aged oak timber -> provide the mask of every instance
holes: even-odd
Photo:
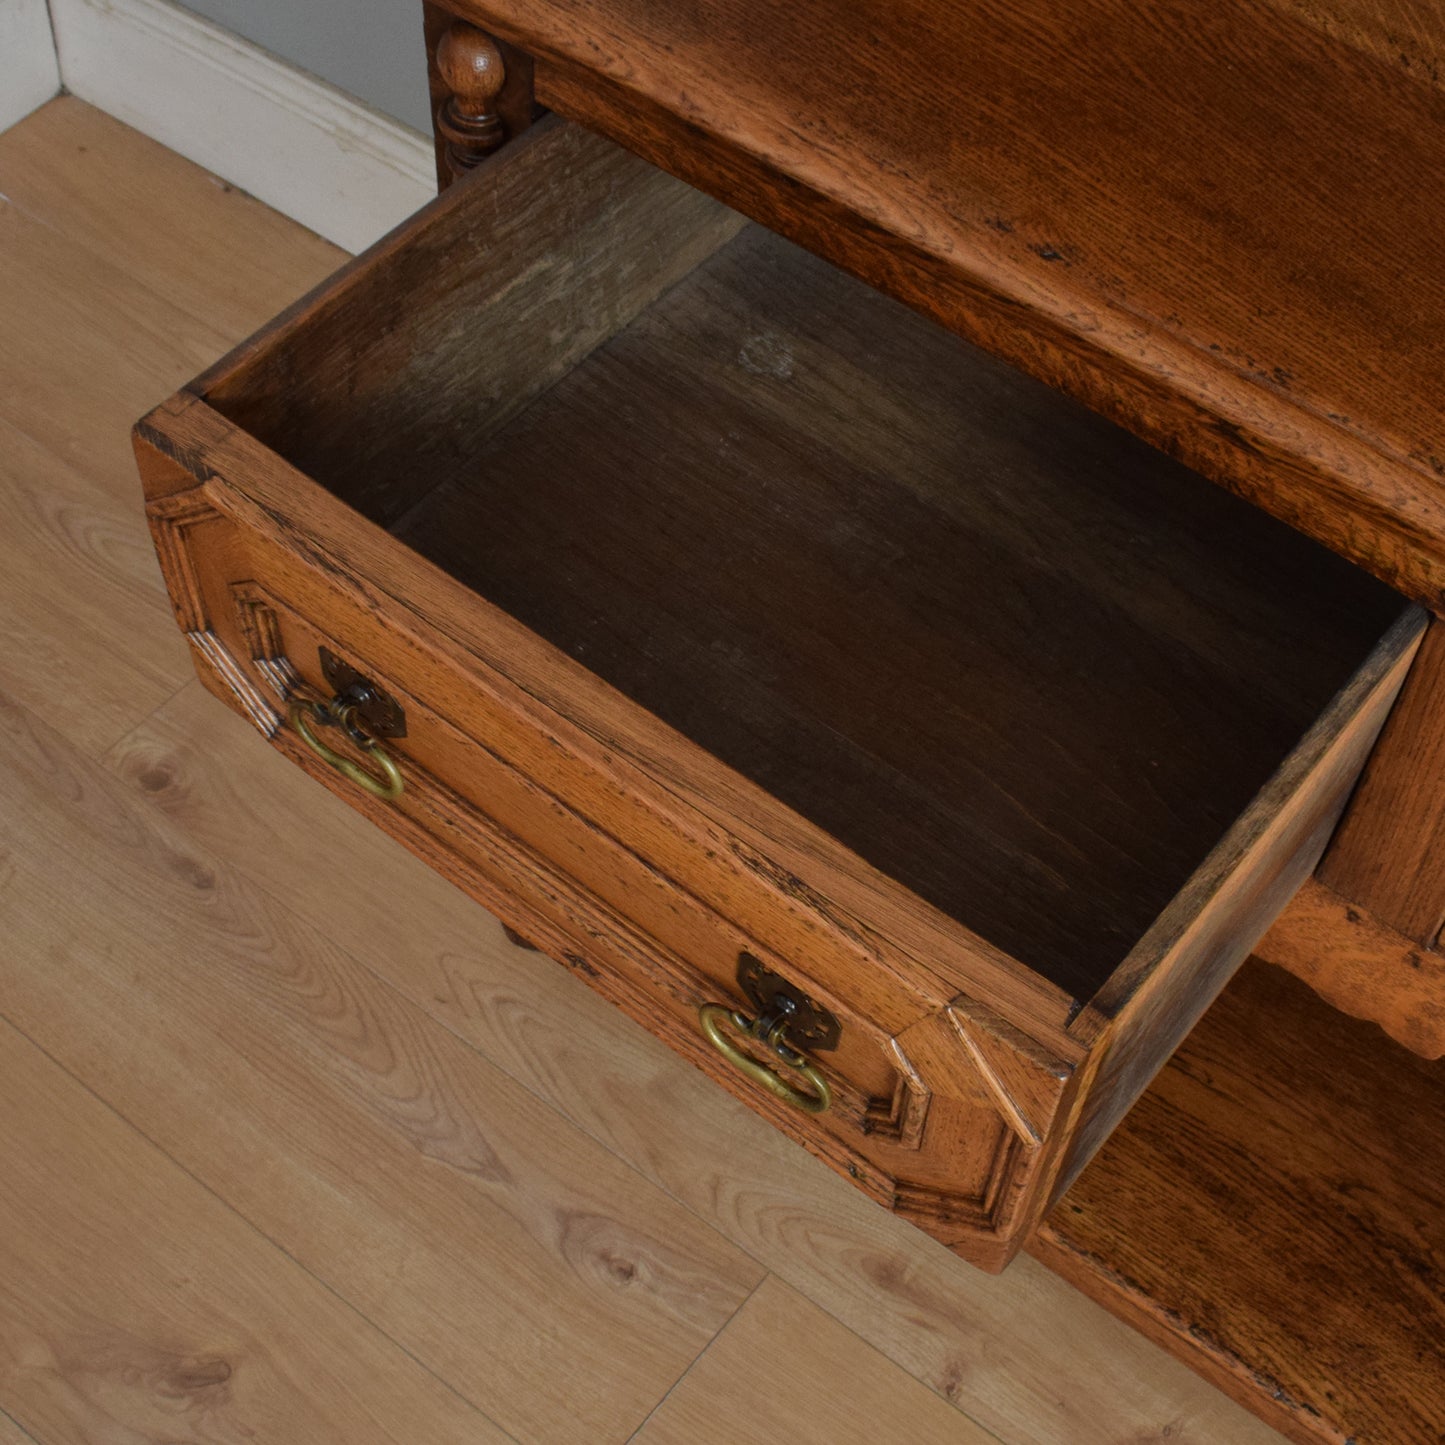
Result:
[[[159,557],[203,682],[291,758],[870,1196],[985,1268],[1001,1268],[1051,1209],[1090,1214],[1097,1245],[1056,1245],[1050,1260],[1242,1395],[1274,1380],[1273,1418],[1304,1441],[1334,1440],[1378,1365],[1411,1428],[1434,1429],[1435,1401],[1402,1363],[1400,1317],[1386,1308],[1368,1361],[1335,1347],[1384,1274],[1366,1267],[1338,1317],[1249,1273],[1261,1248],[1278,1271],[1312,1267],[1281,1221],[1328,1236],[1344,1118],[1386,1174],[1421,1141],[1384,1112],[1434,1085],[1426,1059],[1442,1052],[1442,641],[1421,607],[1445,613],[1445,279],[1429,242],[1445,219],[1445,112],[1438,8],[1349,0],[1127,5],[1121,0],[905,0],[885,16],[856,0],[659,7],[641,0],[449,0],[425,17],[446,195],[142,421],[136,438]],[[1218,1114],[1181,1132],[1165,1169],[1108,1142],[1203,1017],[1201,1039],[1278,1037],[1214,1076],[1282,1111],[1249,1208],[1260,1228],[1215,1283],[1227,1345],[1211,1353],[1207,1298],[1172,1304],[1148,1254],[1112,1264],[1138,1195],[1197,1225],[1242,1195],[1210,1162],[1254,1125]],[[1438,1272],[1438,1192],[1398,1177],[1422,1213],[1410,1239],[1399,1200],[1373,1240],[1421,1281]],[[1133,1171],[1116,1218],[1087,1208],[1094,1155]],[[1316,1344],[1342,1383],[1325,1402],[1271,1331]],[[1316,988],[1262,970],[1206,1013],[1254,947]],[[1363,1081],[1349,1098],[1321,1080],[1333,1049]]]
[[[438,6],[428,3],[423,6],[429,82],[435,129],[439,188],[443,188],[478,164],[507,140],[523,132],[535,117],[531,57],[464,22],[455,20]]]
[[[361,808],[863,1189],[980,1264],[997,1269],[1134,1099],[1315,864],[1413,656],[1423,615],[1377,581],[1087,411],[593,133],[554,117],[522,137],[141,424],[138,441],[162,563],[206,683]],[[395,703],[399,727],[364,711],[379,696]]]
[[[1424,1445],[1445,1438],[1445,1178],[1439,1151],[1445,1128],[1445,1065],[1425,1062],[1329,1007],[1284,972],[1251,961],[1221,996],[1139,1104],[1045,1223],[1031,1252],[1186,1359],[1294,1440],[1340,1445]]]
[[[1425,79],[1431,46],[1416,50],[1416,66],[1393,64],[1302,21],[1293,7],[1229,0],[1208,6],[1103,0],[949,3],[913,0],[880,13],[862,0],[817,0],[780,9],[765,0],[719,0],[705,12],[635,0],[455,0],[451,8],[533,53],[538,99],[599,129],[1109,416],[1433,606],[1445,599],[1445,442],[1439,398],[1445,389],[1445,276],[1427,239],[1445,230],[1445,189],[1421,180],[1445,174],[1445,96]]]
[[[1380,921],[1429,949],[1436,948],[1445,920],[1445,624],[1436,621],[1427,632],[1404,692],[1320,871],[1321,881],[1338,893],[1369,908]]]

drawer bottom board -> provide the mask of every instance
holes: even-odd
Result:
[[[536,940],[830,1164],[978,1264],[999,1269],[1125,1111],[1316,862],[1420,640],[1420,610],[1240,501],[924,323],[596,136],[554,121],[537,127],[140,423],[136,440],[170,597],[208,683],[302,761],[300,700],[349,690],[320,660],[319,641],[403,705],[411,721],[386,786],[395,810],[362,809],[496,908],[514,889],[553,926]],[[775,1089],[777,1075],[698,1033],[699,1008],[738,998],[738,972],[755,961],[840,1022],[836,1052],[818,1065],[782,1060],[814,1085],[810,1098]],[[339,757],[321,749],[306,764],[336,786]]]
[[[398,538],[939,910],[1084,1002],[1094,996],[1398,615],[1401,599],[1280,524],[770,234],[752,226],[726,244],[498,431],[464,443],[467,464],[389,526]]]
[[[1390,1041],[1375,1026],[1339,1014],[1286,972],[1255,959],[1246,964],[1027,1246],[1039,1259],[1302,1445],[1420,1445],[1445,1440],[1445,1169],[1438,1144],[1445,1135],[1445,1062],[1422,1060]]]

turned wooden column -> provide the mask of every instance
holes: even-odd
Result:
[[[531,59],[467,22],[457,19],[436,5],[425,6],[427,45],[437,153],[439,187],[443,188],[475,166],[530,124],[534,114]]]
[[[458,20],[449,25],[437,45],[436,60],[438,71],[449,92],[436,114],[436,133],[445,141],[444,154],[454,179],[479,163],[504,143],[506,137],[503,122],[495,107],[506,80],[505,62],[495,41],[483,31]]]

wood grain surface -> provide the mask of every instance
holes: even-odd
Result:
[[[1445,713],[1445,624],[1438,622],[1427,633],[1403,693],[1320,870],[1321,881],[1338,894],[1364,907],[1383,923],[1430,950],[1437,948],[1445,921]]]
[[[1426,627],[1426,613],[1413,607],[1393,627],[1371,657],[1163,914],[1131,958],[1084,1009],[1072,1029],[1093,1045],[1094,1078],[1080,1105],[1081,1116],[1053,1197],[1061,1193],[1178,1046],[1315,867],[1406,678]]]
[[[1333,1006],[1351,1016],[1375,1022],[1396,1041],[1427,1059],[1445,1056],[1445,955],[1427,948],[1381,921],[1362,905],[1342,897],[1317,879],[1308,881],[1255,949],[1258,955],[1300,977]]]
[[[1445,381],[1445,285],[1421,237],[1441,229],[1440,190],[1419,180],[1445,171],[1440,91],[1285,7],[1235,0],[1200,9],[1177,0],[946,4],[915,0],[882,14],[862,0],[831,0],[781,11],[761,0],[659,10],[647,0],[455,0],[454,9],[538,55],[537,98],[602,130],[1096,408],[1421,598],[1438,605],[1445,594],[1445,446],[1437,401]]]
[[[0,1445],[34,1445],[34,1437],[23,1430],[12,1416],[0,1409]]]
[[[740,227],[740,217],[584,131],[552,121],[510,144],[464,185],[441,197],[299,304],[289,309],[195,384],[228,418],[268,441],[302,471],[319,476],[353,507],[385,525],[467,462],[473,442],[498,428]],[[488,344],[467,344],[486,333]]]
[[[440,5],[423,0],[423,39],[425,43],[437,165],[438,189],[445,189],[454,179],[446,154],[447,139],[436,124],[437,112],[453,94],[437,65],[437,48],[454,19],[451,13]],[[533,63],[530,56],[502,42],[497,42],[503,58],[505,79],[496,107],[508,139],[514,138],[535,121],[539,113],[533,97],[532,77]]]
[[[1377,1029],[1336,1012],[1290,975],[1256,962],[1243,969],[1048,1221],[1032,1247],[1038,1256],[1087,1289],[1102,1293],[1153,1338],[1168,1338],[1210,1378],[1251,1395],[1263,1416],[1294,1439],[1311,1444],[1422,1445],[1445,1437],[1445,1189],[1438,1142],[1445,1127],[1445,1068],[1382,1041]]]
[[[1401,599],[1341,560],[802,251],[734,217],[604,140],[555,119],[533,130],[137,425],[137,451],[171,596],[206,685],[334,788],[341,782],[281,728],[281,695],[323,686],[312,658],[336,651],[406,703],[411,784],[392,807],[355,795],[362,811],[873,1196],[983,1266],[997,1269],[1134,1098],[1314,863],[1392,698],[1419,628],[1420,609],[1361,666]],[[845,1025],[829,1069],[837,1107],[809,1118],[759,1090],[699,1038],[697,1008],[733,998],[732,972],[745,951],[824,1002]],[[871,874],[897,915],[932,907],[966,940],[966,957],[920,959],[873,914],[846,916],[818,848],[797,873],[771,850],[740,889],[741,827],[724,802],[743,781],[774,837],[793,821]],[[1078,1020],[1103,1063],[1053,1043],[1053,1012],[1009,1017],[1026,982],[1101,999]],[[1045,1059],[1026,1110],[980,1038]],[[696,811],[676,795],[672,781],[703,758],[723,781]],[[650,731],[659,751],[624,774],[606,740],[625,730]],[[938,987],[979,963],[1004,975],[1005,990]],[[552,712],[522,679],[514,638],[531,648]],[[910,1053],[923,1018],[946,1011],[962,1020]],[[576,313],[563,356],[549,343],[557,316]],[[804,949],[773,943],[802,915]],[[967,1016],[965,994],[1003,1025]],[[882,939],[903,967],[882,972]]]
[[[204,685],[252,719],[278,748],[543,948],[880,1201],[893,1205],[981,1264],[998,1269],[1017,1246],[1037,1192],[1026,1187],[1042,1160],[1030,1137],[1021,1143],[977,1078],[980,1065],[956,1031],[936,1087],[908,1061],[907,1027],[954,1000],[933,971],[891,947],[888,955],[813,886],[790,884],[771,859],[763,870],[740,868],[737,834],[683,807],[666,785],[687,745],[664,736],[664,769],[629,785],[582,725],[555,656],[550,670],[564,709],[551,717],[473,656],[458,652],[450,635],[470,619],[487,628],[489,607],[466,592],[440,632],[409,610],[433,604],[438,574],[295,473],[276,494],[285,466],[221,425],[225,443],[195,449],[187,439],[220,420],[200,402],[182,398],[154,413],[138,441],[151,495],[149,513]],[[696,1022],[700,1003],[733,998],[738,957],[745,950],[835,1010],[848,1033],[832,1071],[838,1106],[816,1119],[771,1099],[705,1044]],[[322,764],[281,721],[267,693],[324,685],[315,662],[319,643],[352,659],[405,705],[408,716],[404,794],[383,806]],[[383,541],[389,553],[384,572],[353,571],[322,560],[359,532]],[[1078,1050],[1066,1041],[1047,1066],[1053,1097],[1037,1124],[1047,1132]],[[208,479],[200,488],[169,492],[179,456]],[[1048,1012],[1030,1021],[1046,1055],[1053,1037]],[[802,940],[773,959],[771,939],[792,934]],[[1034,978],[1015,964],[1005,982]]]
[[[1039,1030],[1042,1041],[1066,1047],[1067,995],[966,929],[897,888],[830,837],[699,748],[681,745],[677,734],[567,656],[341,503],[194,398],[181,396],[161,407],[139,428],[138,453],[145,458],[153,509],[177,579],[185,626],[221,626],[236,657],[254,656],[230,583],[254,578],[254,568],[235,573],[237,540],[249,539],[301,609],[330,617],[338,606],[379,675],[402,677],[439,712],[481,732],[488,748],[568,799],[614,836],[626,835],[653,865],[694,865],[691,889],[771,945],[806,960],[821,949],[863,961],[854,985],[945,1000],[961,992],[990,998],[1000,1011]],[[176,457],[193,462],[204,454],[218,471],[198,498],[214,529],[215,566],[186,583],[184,520],[196,502],[194,473]],[[208,661],[201,674],[221,696],[236,695]],[[317,540],[324,537],[325,562],[317,566]],[[244,491],[223,479],[245,478]],[[415,619],[398,628],[403,609]]]
[[[961,1424],[955,1411],[922,1386],[912,1382],[902,1387],[883,1359],[821,1310],[777,1280],[766,1280],[650,1417],[635,1437],[636,1445],[731,1445],[743,1436],[759,1440],[824,1440],[842,1445],[869,1445],[882,1440],[905,1440],[923,1445],[986,1445],[996,1438],[976,1425]],[[745,1380],[755,1394],[744,1418],[735,1403],[737,1383]],[[827,1383],[835,1371],[845,1374],[852,1386],[844,1396]]]
[[[90,472],[65,462],[10,422],[0,418],[0,568],[12,581],[0,658],[0,682],[13,697],[38,711],[79,748],[95,756],[178,689],[190,677],[191,665],[183,640],[175,634],[153,550],[134,527],[134,499],[122,500]],[[89,578],[89,585],[76,586],[77,575]]]
[[[424,1438],[454,1445],[506,1445],[507,1435],[285,1254],[9,1023],[0,1021],[0,1065],[6,1107],[0,1111],[0,1338],[0,1388],[5,1411],[27,1431],[13,1438],[58,1445],[74,1442],[266,1441],[339,1445],[360,1440],[398,1445]]]
[[[107,775],[67,757],[43,731],[9,708],[0,725],[11,767],[2,786],[6,815],[37,842],[19,863],[8,923],[12,938],[35,938],[64,907],[52,881],[89,835],[110,835],[115,845],[92,865],[88,900],[71,900],[45,951],[27,946],[0,982],[0,1010],[117,1106],[189,1170],[330,1287],[354,1302],[390,1336],[515,1436],[561,1441],[623,1440],[762,1275],[759,1266],[652,1191],[441,1027],[427,1020],[324,936],[175,836],[167,823]],[[573,1380],[574,1397],[535,1390],[532,1370]],[[391,1282],[403,1272],[416,1292],[397,1293]]]
[[[213,323],[184,312],[164,296],[132,283],[118,265],[15,203],[0,204],[0,239],[7,257],[4,347],[0,349],[0,417],[106,486],[117,500],[133,494],[132,465],[107,418],[152,404],[179,384],[227,338]],[[54,304],[44,308],[17,304],[22,297],[47,294]],[[66,392],[85,403],[61,408],[52,399]]]
[[[1401,77],[1439,88],[1445,84],[1445,11],[1436,0],[1270,0],[1274,4],[1323,31],[1326,35],[1354,46],[1395,68]]]
[[[25,127],[0,134],[0,166],[7,201],[47,228],[52,235],[74,244],[227,338],[250,332],[346,259],[346,253],[198,167],[178,167],[173,153],[110,116],[68,95],[33,113]],[[117,171],[111,160],[123,146],[127,164]]]
[[[0,1437],[7,1445],[506,1439],[493,1423],[493,1407],[515,1409],[527,1385],[582,1421],[617,1399],[594,1400],[586,1377],[530,1366],[479,1403],[460,1397],[513,1327],[571,1338],[591,1328],[628,1375],[625,1340],[661,1338],[679,1361],[702,1348],[693,1326],[729,1279],[732,1302],[769,1270],[887,1357],[867,1365],[869,1388],[911,1402],[917,1377],[953,1411],[959,1433],[971,1415],[1007,1445],[1113,1445],[1183,1434],[1208,1445],[1264,1445],[1278,1436],[1154,1347],[1027,1259],[1002,1281],[987,1280],[858,1197],[576,982],[533,954],[510,947],[496,923],[376,830],[263,746],[192,680],[159,709],[124,707],[129,662],[61,626],[25,668],[8,636],[0,644],[7,735],[17,751],[0,775],[0,922],[8,941],[2,991],[49,1035],[52,1056],[0,1042],[0,1338],[30,1342],[0,1365]],[[249,238],[245,199],[121,128],[96,122],[118,208],[136,208],[135,253],[103,270],[89,305],[33,281],[0,291],[0,328],[54,385],[28,381],[22,426],[97,494],[135,496],[125,427],[195,361],[177,356],[163,319],[176,314],[136,276],[159,276],[188,229],[213,255],[220,297],[247,265],[297,277],[316,261],[315,238],[281,223],[263,242]],[[9,616],[23,616],[38,569],[58,594],[133,606],[128,567],[146,546],[138,498],[103,545],[53,545],[39,537],[43,567],[0,569],[0,599]],[[685,1301],[618,1247],[610,1206],[570,1234],[566,1291],[549,1304],[524,1264],[551,1256],[545,1228],[561,1198],[611,1187],[655,1258],[709,1258],[722,1270],[688,1277]],[[83,293],[109,226],[119,235],[132,219],[100,208],[69,223],[62,209],[47,221]],[[112,700],[114,731],[103,772],[70,740],[89,688]],[[49,516],[77,485],[37,452],[18,470],[41,490],[25,514]],[[480,1139],[521,1126],[509,1184],[478,1173]],[[530,1180],[537,1213],[489,1234],[508,1192]],[[425,1346],[430,1374],[371,1318],[369,1308]],[[770,1316],[747,1319],[752,1350],[782,1348]],[[650,1409],[686,1373],[670,1363],[636,1407]],[[53,132],[36,132],[34,166],[62,166]],[[726,1380],[726,1402],[747,1411],[765,1403],[737,1379]],[[168,211],[164,191],[195,195],[194,213]],[[146,261],[145,207],[154,203],[155,257]],[[823,1388],[846,1399],[853,1382],[843,1368]],[[326,1284],[294,1257],[330,1258]],[[138,311],[162,317],[153,334],[131,328]],[[110,722],[83,737],[88,753],[105,745]],[[423,1201],[468,1200],[445,1219]],[[544,1445],[565,1437],[544,1429],[519,1438]],[[269,1237],[243,1216],[252,1209],[277,1231]],[[124,179],[132,163],[148,178],[137,190]],[[14,157],[25,129],[0,138]]]
[[[377,829],[359,827],[352,809],[322,788],[306,786],[286,758],[258,747],[253,730],[194,683],[113,751],[108,762],[200,846],[246,870],[267,892],[320,919],[339,945],[366,959],[405,995],[874,1347],[1007,1441],[1116,1445],[1121,1432],[1149,1439],[1185,1420],[1205,1441],[1254,1445],[1275,1435],[1220,1397],[1195,1396],[1188,1376],[1177,1374],[1100,1310],[1079,1315],[1077,1299],[1030,1259],[1019,1258],[1001,1280],[980,1275],[916,1230],[906,1228],[795,1148],[565,971],[502,943],[498,926]],[[349,858],[318,897],[308,864],[318,853]],[[400,911],[374,883],[384,872],[410,904]]]
[[[1096,992],[1389,624],[1399,600],[1335,557],[798,249],[755,227],[715,254],[488,441],[480,438],[462,476],[435,491],[394,528],[401,538],[893,878],[1082,1000]]]
[[[1368,577],[1074,405],[757,226],[731,241],[738,219],[599,139],[553,121],[536,129],[195,384],[210,405],[324,486],[899,884],[1082,1001],[1100,987],[1388,626],[1398,600]]]
[[[173,180],[175,161],[169,152],[70,97],[63,97],[33,114],[42,136],[32,148],[19,127],[0,136],[0,240],[6,255],[4,330],[0,358],[0,415],[101,484],[122,504],[134,496],[134,465],[124,433],[117,434],[112,418],[136,415],[168,394],[242,334],[345,259],[339,250],[311,236],[293,246],[277,244],[284,222],[248,197],[223,187],[199,170]],[[112,177],[106,163],[117,145],[135,149],[134,177]],[[210,306],[202,279],[208,268],[215,280],[215,307]],[[139,199],[159,196],[153,218]],[[254,257],[276,253],[271,272]],[[39,294],[50,298],[47,307],[23,303]],[[78,404],[59,407],[54,398],[69,394]],[[173,270],[179,281],[173,291],[166,283]]]

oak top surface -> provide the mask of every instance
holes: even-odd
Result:
[[[1285,1],[1227,0],[1208,6],[1109,0],[899,0],[885,8],[859,0],[816,0],[788,8],[757,0],[655,4],[655,0],[451,0],[460,9],[530,49],[544,61],[578,67],[684,119],[699,132],[904,242],[1009,306],[1042,336],[1064,336],[1081,374],[1024,354],[1012,357],[1201,466],[1200,444],[1180,440],[1178,417],[1147,414],[1159,386],[1213,416],[1219,445],[1298,461],[1439,538],[1445,498],[1445,274],[1435,240],[1445,223],[1445,98],[1431,82],[1435,4],[1415,5],[1397,35],[1379,18],[1371,34],[1360,0],[1313,7],[1311,25]]]

